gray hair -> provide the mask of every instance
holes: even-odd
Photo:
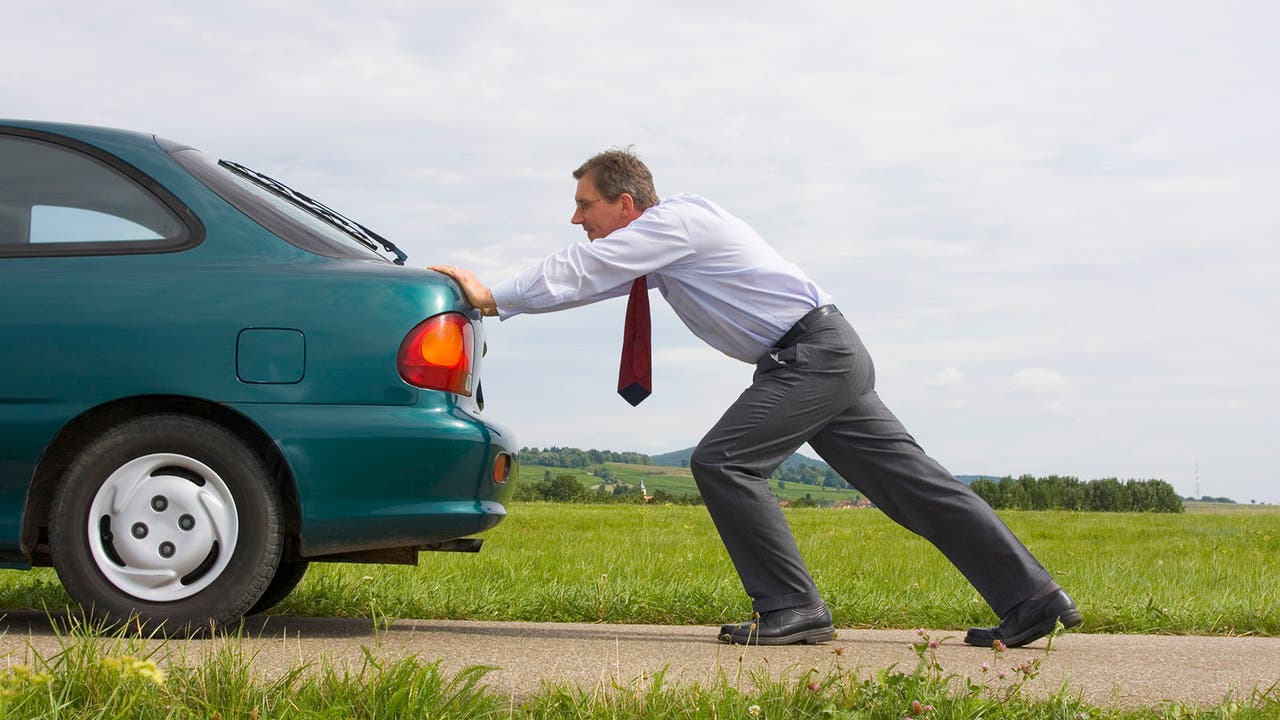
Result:
[[[658,198],[651,173],[647,167],[631,150],[631,146],[624,148],[617,148],[600,153],[590,158],[573,172],[573,178],[579,179],[589,175],[596,187],[607,201],[614,202],[624,193],[631,195],[638,209],[642,211],[657,204]]]

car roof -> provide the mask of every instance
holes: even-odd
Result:
[[[93,144],[106,140],[117,142],[132,142],[151,144],[155,142],[155,134],[121,129],[72,123],[39,121],[0,118],[0,127],[10,127],[38,131],[63,136]]]

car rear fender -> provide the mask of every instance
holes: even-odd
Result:
[[[75,458],[76,452],[94,437],[122,421],[150,414],[181,413],[212,420],[245,440],[265,462],[270,471],[282,500],[286,519],[287,554],[295,550],[299,527],[298,501],[295,478],[287,460],[269,436],[251,419],[229,407],[197,398],[177,396],[135,396],[106,403],[80,414],[60,430],[46,448],[35,470],[24,507],[22,525],[22,550],[33,565],[50,565],[47,530],[51,500],[67,468]]]

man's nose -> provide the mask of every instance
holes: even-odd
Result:
[[[571,224],[580,225],[584,223],[584,218],[581,210],[575,210],[575,211],[571,218]]]

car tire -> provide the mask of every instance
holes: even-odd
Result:
[[[197,634],[237,622],[265,593],[280,565],[284,531],[280,499],[262,460],[243,440],[214,422],[187,415],[152,415],[129,420],[108,430],[86,445],[69,466],[55,495],[49,529],[52,561],[63,584],[94,624],[115,627],[126,623],[142,632],[170,635]]]
[[[281,560],[274,577],[263,595],[245,614],[250,615],[256,615],[267,611],[276,605],[291,593],[302,580],[309,566],[309,562],[305,560]]]

